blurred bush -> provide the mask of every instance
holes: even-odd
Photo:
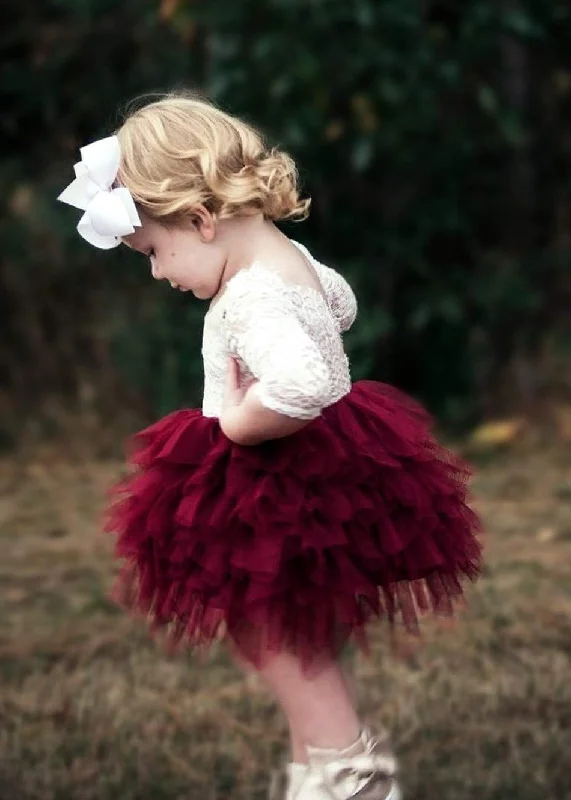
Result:
[[[354,279],[361,303],[361,319],[349,339],[355,377],[370,376],[394,382],[421,397],[449,423],[464,424],[516,398],[532,404],[545,388],[544,362],[567,347],[565,312],[570,298],[571,210],[571,6],[562,0],[270,0],[43,0],[5,0],[6,24],[0,32],[1,149],[4,156],[0,169],[0,310],[3,332],[0,353],[1,381],[22,412],[33,411],[45,396],[90,397],[103,408],[116,402],[118,385],[130,386],[156,413],[200,400],[200,344],[202,307],[151,284],[146,263],[127,252],[97,253],[82,242],[73,230],[77,215],[54,200],[71,178],[78,147],[114,129],[128,100],[144,92],[194,86],[230,110],[253,121],[298,158],[306,190],[315,198],[310,222],[286,230]]]

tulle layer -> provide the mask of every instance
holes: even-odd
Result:
[[[124,562],[114,594],[123,604],[148,616],[154,628],[165,628],[171,638],[200,646],[227,635],[253,661],[261,648],[294,650],[307,661],[353,637],[366,648],[366,624],[373,616],[403,621],[408,630],[416,630],[422,612],[451,613],[454,601],[462,595],[462,579],[477,577],[480,561],[479,520],[466,504],[468,470],[458,458],[434,441],[426,412],[394,388],[374,382],[359,382],[350,394],[296,435],[251,448],[232,445],[215,421],[194,410],[175,411],[135,436],[130,461],[135,470],[116,489],[105,528],[117,535],[116,553]]]

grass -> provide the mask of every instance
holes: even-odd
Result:
[[[147,635],[143,627],[120,614],[105,598],[112,578],[111,541],[97,532],[103,493],[121,469],[118,463],[72,459],[48,451],[0,462],[0,800],[260,800],[266,797],[268,776],[285,757],[286,728],[273,703],[253,677],[243,677],[219,649],[202,661],[191,655],[166,656]],[[408,800],[565,800],[571,797],[571,770],[566,763],[571,747],[571,456],[553,449],[505,456],[484,466],[475,487],[479,506],[488,524],[485,577],[469,591],[469,606],[458,626],[427,625],[423,647],[410,647],[400,659],[391,654],[383,626],[378,626],[371,660],[355,657],[361,703],[370,724],[387,726],[394,732]]]

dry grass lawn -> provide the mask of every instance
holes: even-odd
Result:
[[[111,541],[98,533],[98,517],[105,488],[118,475],[118,463],[67,459],[51,450],[27,458],[15,456],[0,462],[0,800],[261,800],[266,797],[268,773],[282,762],[287,731],[273,703],[252,678],[245,679],[220,651],[203,663],[188,654],[168,658],[147,636],[144,629],[118,613],[105,597],[112,578]],[[408,800],[568,800],[571,796],[571,576],[571,455],[560,449],[504,455],[483,467],[474,489],[489,529],[486,575],[469,593],[469,607],[461,624],[452,628],[428,626],[424,646],[399,660],[389,653],[384,629],[379,625],[372,660],[355,659],[362,705],[371,724],[386,724],[395,734]]]

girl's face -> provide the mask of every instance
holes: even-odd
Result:
[[[167,280],[173,288],[183,291],[191,291],[197,298],[206,300],[214,297],[220,289],[226,261],[224,250],[216,243],[214,222],[207,211],[204,216],[199,212],[193,222],[186,227],[168,227],[141,214],[142,226],[129,236],[124,238],[124,243],[149,258],[152,277],[158,280]]]

